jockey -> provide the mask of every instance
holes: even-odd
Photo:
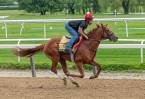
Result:
[[[71,38],[68,44],[67,44],[65,48],[65,52],[71,53],[72,51],[72,47],[74,43],[78,40],[80,35],[82,35],[85,39],[89,39],[88,38],[85,32],[84,31],[87,27],[89,24],[90,26],[93,20],[93,16],[89,11],[86,15],[85,13],[85,20],[78,20],[66,22],[65,25],[66,30],[70,33],[71,37]]]

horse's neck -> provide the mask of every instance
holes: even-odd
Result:
[[[101,31],[98,30],[96,31],[95,32],[90,34],[89,37],[89,41],[88,46],[91,50],[96,51],[100,43],[101,39]]]
[[[96,28],[94,29],[87,34],[88,38],[91,39],[97,40],[101,40],[101,34],[102,30],[101,32],[100,28]]]

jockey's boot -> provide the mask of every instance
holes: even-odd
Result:
[[[71,54],[72,53],[72,49],[70,48],[65,48],[65,52]]]
[[[71,58],[71,61],[74,62],[74,54],[71,48],[67,48],[66,47],[65,52],[69,54]]]

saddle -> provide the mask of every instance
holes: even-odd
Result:
[[[61,40],[59,44],[59,51],[61,52],[65,52],[65,48],[68,42],[70,41],[71,37],[67,36],[63,36],[61,39]],[[72,51],[75,53],[80,46],[81,43],[83,38],[81,35],[79,39],[73,46]]]

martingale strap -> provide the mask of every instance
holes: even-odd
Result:
[[[83,39],[82,35],[81,37],[80,35],[79,41],[73,46],[73,50],[77,50],[79,47]]]

